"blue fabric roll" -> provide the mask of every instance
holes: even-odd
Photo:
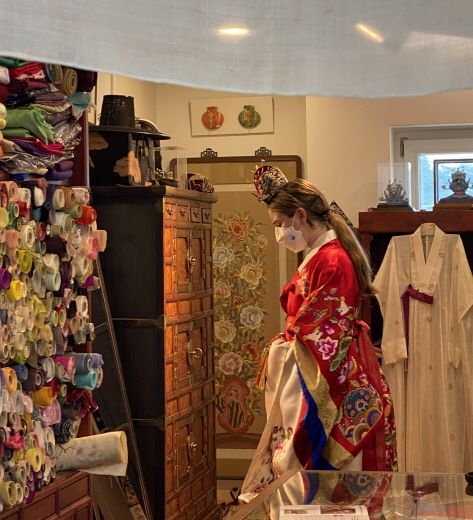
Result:
[[[76,374],[75,383],[76,387],[85,389],[90,390],[94,390],[96,386],[97,380],[97,375],[95,371],[91,371],[86,374]]]
[[[15,365],[11,367],[15,370],[18,379],[21,381],[26,381],[28,378],[28,370],[26,366],[24,365]]]

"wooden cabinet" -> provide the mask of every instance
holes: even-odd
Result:
[[[216,500],[213,319],[212,312],[212,263],[211,204],[216,199],[213,195],[164,187],[93,187],[92,192],[100,226],[108,231],[108,246],[100,259],[110,302],[114,325],[151,507],[155,519],[203,520],[219,518]]]

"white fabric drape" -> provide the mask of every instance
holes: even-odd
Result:
[[[2,24],[0,54],[74,66],[159,82],[239,92],[309,95],[314,94],[362,97],[381,97],[418,94],[473,87],[473,3],[469,0],[299,0],[165,0],[51,0],[40,2],[36,0],[0,0]],[[238,39],[221,38],[215,31],[223,25],[238,25],[249,29],[248,36]],[[381,43],[365,38],[355,28],[356,23],[364,23],[385,40]]]

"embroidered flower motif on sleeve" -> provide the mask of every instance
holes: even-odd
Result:
[[[334,339],[328,337],[320,340],[317,346],[318,350],[322,353],[322,360],[328,360],[332,358],[336,351],[338,346],[338,341]]]

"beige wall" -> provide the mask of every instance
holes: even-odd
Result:
[[[473,91],[461,91],[424,96],[373,100],[368,100],[322,97],[310,97],[306,98],[307,142],[307,176],[326,193],[327,197],[336,200],[354,222],[358,221],[357,214],[376,204],[376,190],[377,163],[390,162],[390,126],[396,126],[471,123],[473,119],[470,108],[473,104]]]
[[[183,146],[188,157],[198,157],[207,146],[218,152],[219,156],[254,155],[254,151],[261,146],[269,147],[275,154],[298,155],[302,157],[306,176],[322,189],[330,200],[335,199],[354,222],[358,222],[358,212],[376,204],[377,178],[377,163],[390,162],[390,127],[395,126],[472,123],[473,90],[414,97],[368,100],[313,96],[306,97],[274,96],[275,133],[271,134],[254,134],[234,136],[191,137],[189,106],[191,100],[242,95],[238,94],[151,83],[108,74],[100,74],[97,90],[97,108],[100,113],[103,94],[109,93],[135,96],[135,116],[153,120],[162,132],[169,134],[173,139],[161,144]]]

